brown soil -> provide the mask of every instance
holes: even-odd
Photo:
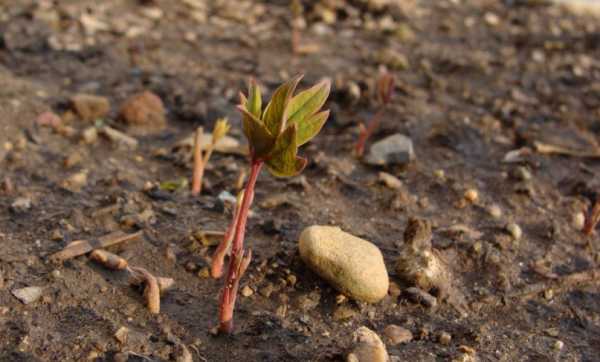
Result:
[[[180,344],[186,345],[196,361],[342,361],[352,345],[351,333],[363,324],[380,333],[391,323],[412,330],[415,340],[387,350],[402,361],[444,361],[460,358],[465,345],[473,349],[480,361],[596,361],[600,359],[600,310],[598,281],[565,285],[550,279],[597,268],[598,236],[585,237],[573,224],[573,217],[590,205],[600,187],[600,164],[594,156],[600,134],[600,24],[596,18],[570,15],[561,9],[531,1],[404,1],[378,8],[359,0],[305,2],[308,26],[302,41],[319,45],[319,52],[296,57],[290,50],[290,11],[285,1],[215,1],[201,10],[202,1],[124,0],[56,2],[19,0],[0,5],[0,271],[0,361],[119,361],[129,351],[129,361],[170,360],[183,356]],[[212,336],[221,281],[203,277],[212,250],[192,237],[197,230],[225,230],[232,209],[217,198],[225,190],[235,194],[236,179],[248,161],[241,156],[214,154],[201,198],[192,198],[188,190],[144,192],[146,184],[189,178],[191,171],[169,150],[201,124],[209,130],[217,116],[229,116],[234,125],[233,136],[242,139],[234,102],[249,76],[255,76],[270,92],[284,77],[305,72],[304,86],[327,76],[336,84],[327,106],[333,113],[322,134],[300,151],[311,160],[302,177],[284,181],[261,173],[247,237],[255,257],[243,282],[257,292],[238,301],[235,336]],[[337,293],[304,266],[297,255],[297,239],[302,229],[313,224],[333,224],[375,243],[383,252],[393,281],[407,288],[392,272],[408,216],[427,218],[433,223],[434,244],[452,268],[455,286],[468,301],[466,317],[447,302],[428,310],[400,294],[374,305],[346,302],[348,319],[334,320]],[[104,122],[127,132],[116,116],[124,99],[145,89],[156,93],[166,105],[168,122],[166,130],[133,135],[140,143],[133,152],[102,137],[90,145],[34,124],[37,116],[48,109],[64,116],[71,95],[85,93],[109,97],[113,108]],[[145,237],[110,249],[136,265],[176,280],[175,288],[163,296],[160,316],[151,315],[145,308],[141,291],[129,285],[125,272],[108,270],[81,256],[57,266],[47,258],[73,240],[95,238],[116,230],[132,232],[143,228]],[[369,93],[382,61],[397,77],[396,94],[373,140],[398,132],[412,137],[417,159],[406,167],[372,168],[351,157],[359,122],[378,110]],[[43,287],[43,297],[24,306],[10,292],[25,286]],[[403,180],[402,190],[390,190],[376,180],[383,169]],[[64,179],[87,170],[87,181],[79,191],[65,188]],[[567,147],[571,155],[536,153],[536,142]],[[505,153],[525,146],[534,150],[516,163],[502,163]],[[337,3],[335,23],[323,27],[323,5]],[[516,243],[503,228],[509,221],[520,225],[524,236]],[[17,197],[30,198],[33,207],[22,212],[10,208]],[[357,83],[364,93],[359,102],[351,102],[348,83]],[[483,235],[449,232],[445,229],[461,223]],[[478,189],[479,201],[465,204],[462,196],[467,188]],[[79,132],[93,124],[74,117],[67,124]],[[485,209],[493,203],[501,207],[503,216],[494,219]],[[123,326],[129,329],[127,341],[119,343],[114,334]],[[80,154],[79,164],[65,169],[64,158]],[[437,337],[444,331],[453,335],[449,345],[440,344]],[[273,206],[263,204],[272,192],[282,199]],[[525,293],[535,283],[549,283],[533,293]],[[168,247],[176,253],[176,261],[166,258]],[[388,59],[383,50],[406,57]],[[312,309],[307,296],[319,303]]]

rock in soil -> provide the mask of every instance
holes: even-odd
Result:
[[[84,94],[79,94],[74,96],[70,99],[73,109],[82,120],[87,121],[92,121],[103,118],[110,112],[110,102],[106,97]]]
[[[368,154],[365,159],[365,162],[372,165],[382,166],[391,165],[404,165],[414,160],[415,156],[412,140],[406,136],[401,134],[394,134],[383,139],[377,142],[372,145]]]
[[[11,205],[10,210],[16,213],[22,213],[28,211],[32,206],[32,202],[30,198],[26,197],[20,197],[15,199]]]
[[[397,325],[388,325],[384,330],[384,334],[389,344],[393,346],[404,343],[409,342],[413,339],[413,335],[411,331],[405,328],[401,327]]]
[[[131,127],[141,133],[145,131],[146,132],[159,131],[165,128],[166,124],[165,109],[162,101],[158,96],[153,93],[148,91],[143,92],[132,96],[122,105],[120,112],[120,118]]]
[[[389,362],[390,359],[384,344],[378,335],[373,331],[366,327],[362,326],[355,331],[353,336],[355,345],[354,349],[348,356],[346,362]]]
[[[381,251],[373,244],[343,231],[339,227],[319,226],[314,225],[307,228],[300,235],[299,247],[302,260],[316,273],[326,280],[335,288],[349,297],[361,301],[374,303],[386,297],[389,285],[389,279]]]
[[[43,290],[41,287],[33,286],[17,289],[12,290],[12,294],[24,304],[26,305],[32,303],[36,301],[41,297]]]

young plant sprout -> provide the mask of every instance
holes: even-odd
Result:
[[[325,80],[294,96],[295,89],[303,76],[296,76],[276,89],[269,103],[263,110],[260,87],[251,79],[247,95],[240,93],[241,104],[237,107],[242,114],[243,131],[249,143],[250,153],[250,170],[245,189],[239,194],[233,221],[214,256],[210,273],[215,277],[222,275],[222,267],[225,254],[231,245],[229,264],[225,284],[221,295],[219,315],[219,331],[230,334],[233,330],[233,315],[239,282],[251,260],[251,250],[245,251],[243,245],[248,213],[254,197],[254,189],[258,175],[263,165],[276,177],[290,177],[299,174],[306,165],[307,159],[297,156],[298,147],[306,143],[318,134],[329,116],[329,110],[320,111],[330,93],[330,82]]]
[[[584,234],[588,235],[592,234],[596,226],[600,220],[600,196],[598,196],[586,216],[583,230]]]
[[[376,87],[377,97],[379,105],[379,109],[376,113],[370,120],[366,126],[362,123],[359,124],[360,132],[358,140],[355,146],[355,155],[358,157],[363,157],[365,145],[368,139],[378,127],[387,105],[388,105],[392,98],[395,80],[394,76],[386,72],[379,77]]]
[[[195,138],[193,159],[194,161],[192,183],[192,195],[195,196],[199,195],[201,191],[204,172],[206,164],[207,164],[218,141],[226,135],[230,128],[227,118],[221,118],[216,121],[213,129],[211,142],[204,151],[202,148],[203,128],[199,127],[196,131]]]

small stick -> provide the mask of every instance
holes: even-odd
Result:
[[[198,127],[195,134],[194,148],[193,157],[194,165],[193,169],[192,188],[192,195],[196,196],[200,194],[202,186],[202,182],[204,170],[204,160],[202,156],[202,149],[201,142],[203,135],[203,127]]]
[[[146,269],[137,267],[132,267],[128,269],[133,273],[137,273],[144,281],[145,286],[144,293],[147,302],[147,306],[151,314],[158,314],[160,311],[160,288],[157,279],[150,273]]]
[[[113,270],[122,270],[127,268],[128,264],[127,260],[117,255],[101,249],[96,249],[92,251],[89,257],[93,260],[98,262],[102,264],[106,267]]]
[[[95,249],[102,249],[117,244],[135,239],[139,237],[143,234],[143,230],[132,234],[128,234],[118,231],[106,235],[98,239],[84,240],[78,240],[71,243],[62,250],[50,256],[50,260],[60,262],[85,254]]]

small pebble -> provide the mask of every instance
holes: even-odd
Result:
[[[405,328],[395,325],[388,325],[384,330],[384,334],[387,339],[390,345],[394,346],[403,343],[410,342],[413,338],[412,332]]]
[[[43,289],[41,287],[33,286],[17,289],[12,290],[11,293],[24,304],[27,305],[36,301],[42,296]]]
[[[476,203],[478,201],[479,197],[478,191],[475,189],[467,189],[464,194],[464,198],[468,201],[472,203]]]
[[[437,305],[437,298],[430,294],[418,288],[414,287],[410,287],[405,290],[406,293],[411,300],[416,303],[419,303],[428,308],[435,308]]]
[[[495,204],[494,204],[487,206],[486,210],[489,215],[495,219],[499,219],[502,215],[502,210],[499,205]]]
[[[274,291],[274,287],[273,283],[269,282],[262,288],[261,288],[259,292],[263,297],[268,298],[269,298]]]
[[[247,285],[243,287],[241,291],[242,296],[247,297],[249,297],[254,294],[254,291]]]
[[[559,351],[563,349],[564,347],[564,342],[560,341],[562,340],[557,340],[554,344],[554,346],[553,344],[554,349]]]
[[[110,110],[110,103],[108,98],[100,96],[84,94],[79,94],[72,97],[71,101],[74,111],[78,114],[80,118],[86,121],[91,121],[105,117]]]
[[[369,152],[365,158],[365,162],[372,165],[376,165],[380,166],[396,164],[400,165],[404,165],[409,163],[415,159],[415,155],[412,140],[403,134],[394,134],[376,142],[372,145]]]
[[[515,240],[520,240],[522,236],[522,230],[520,226],[518,224],[514,223],[510,223],[506,225],[506,229],[513,238]]]
[[[359,313],[358,311],[347,304],[342,304],[335,309],[333,315],[333,320],[336,321],[341,321],[351,319],[357,316]]]
[[[452,337],[448,332],[442,331],[439,335],[438,340],[440,344],[445,345],[449,345],[451,341]]]
[[[22,213],[28,211],[32,206],[32,201],[30,198],[26,197],[19,197],[14,200],[10,207],[11,211],[18,213]]]
[[[584,226],[585,222],[585,216],[583,212],[577,212],[573,215],[572,219],[572,223],[573,227],[577,230],[582,230]]]
[[[139,127],[143,127],[150,130],[162,130],[166,125],[165,109],[162,100],[158,96],[153,93],[145,90],[144,92],[136,94],[127,99],[120,109],[120,118],[126,123],[131,126]]]
[[[386,186],[391,189],[395,190],[400,189],[403,185],[402,181],[395,176],[385,172],[379,172],[379,181],[380,181]]]

